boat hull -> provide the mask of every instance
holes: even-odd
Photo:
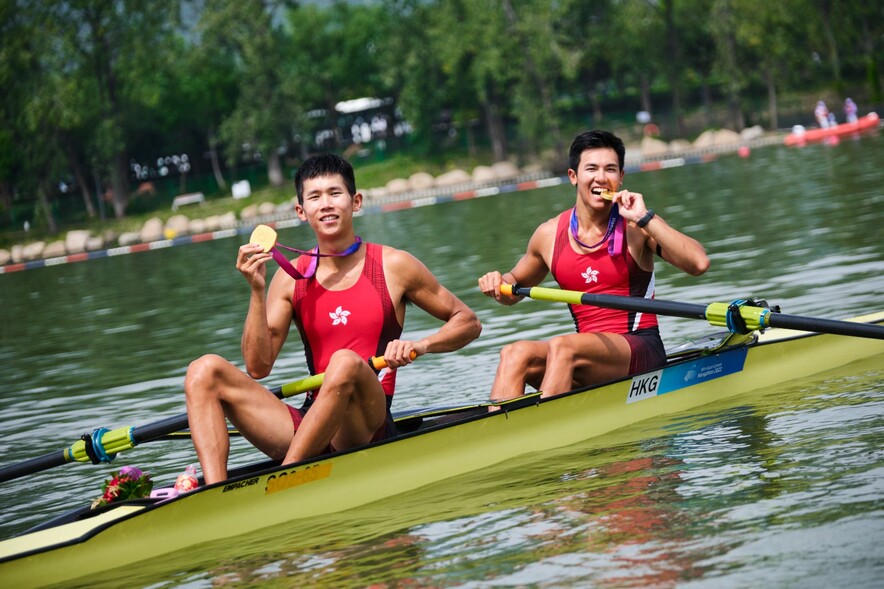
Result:
[[[0,578],[4,586],[27,587],[64,582],[179,551],[200,543],[233,537],[290,521],[344,511],[536,451],[567,446],[658,416],[681,413],[706,405],[842,366],[860,358],[884,355],[884,341],[828,335],[810,335],[773,328],[753,343],[674,363],[664,369],[543,401],[537,400],[496,413],[476,412],[463,419],[420,430],[397,439],[285,468],[275,467],[215,484],[161,504],[122,505],[94,517],[26,534],[0,543]]]
[[[852,123],[845,123],[825,128],[820,128],[808,130],[801,133],[791,133],[787,135],[784,141],[786,146],[798,146],[813,142],[820,141],[833,137],[839,137],[877,128],[879,125],[879,116],[875,113],[871,113]]]

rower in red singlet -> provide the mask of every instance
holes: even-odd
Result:
[[[596,130],[579,134],[570,147],[568,176],[577,193],[575,207],[539,225],[531,238],[526,252],[509,273],[490,272],[479,278],[480,291],[506,305],[516,304],[521,297],[500,295],[500,284],[507,283],[529,287],[539,285],[550,271],[563,289],[588,292],[652,298],[654,294],[654,254],[689,274],[700,275],[708,269],[709,260],[701,244],[673,228],[646,206],[642,194],[620,189],[624,175],[625,148],[621,140],[609,132]],[[577,387],[624,377],[628,374],[652,369],[665,364],[665,352],[654,315],[576,305],[570,307],[578,333],[557,336],[547,341],[520,341],[503,347],[491,394],[493,400],[503,400],[523,395],[526,383],[542,391],[543,396],[553,396]]]
[[[356,191],[353,169],[348,162],[333,154],[322,154],[307,159],[296,174],[297,214],[316,233],[317,249],[299,258],[293,267],[286,259],[278,260],[285,272],[276,272],[268,288],[266,284],[266,264],[274,256],[259,244],[246,244],[239,248],[236,265],[251,287],[251,297],[241,342],[246,372],[217,355],[208,354],[190,364],[184,383],[191,433],[207,484],[226,480],[229,444],[226,420],[230,421],[248,441],[272,458],[287,465],[332,450],[345,450],[385,437],[394,432],[389,411],[397,369],[423,354],[454,351],[478,337],[482,327],[473,311],[440,284],[424,264],[403,250],[360,241],[353,228],[353,215],[362,207],[362,195]],[[325,373],[322,384],[298,410],[281,401],[255,380],[269,375],[294,322],[301,335],[311,374]],[[418,341],[400,339],[407,300],[443,322],[439,330]],[[383,356],[388,368],[378,377],[365,360],[371,356]]]

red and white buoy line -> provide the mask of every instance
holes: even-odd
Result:
[[[0,274],[11,273],[26,270],[161,249],[187,244],[203,242],[249,234],[257,224],[261,223],[280,229],[298,226],[302,223],[290,213],[252,219],[240,223],[238,227],[141,243],[55,257],[8,264],[0,267]],[[438,189],[421,193],[408,193],[394,197],[387,197],[376,204],[369,204],[363,208],[363,214],[396,211],[453,201],[457,201],[556,186],[570,182],[566,175],[531,179],[517,179],[509,183],[457,191]],[[693,152],[689,155],[649,160],[625,165],[625,172],[630,173],[654,171],[707,162],[715,160],[720,153],[733,152],[736,147],[721,147]]]

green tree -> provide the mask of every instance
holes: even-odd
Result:
[[[508,93],[515,79],[512,56],[516,53],[513,37],[509,33],[504,12],[499,0],[484,0],[475,2],[464,0],[441,0],[433,5],[432,18],[428,24],[429,42],[440,61],[449,86],[448,91],[451,96],[459,95],[464,98],[451,106],[461,111],[464,102],[471,99],[478,105],[491,143],[493,158],[497,161],[506,159],[508,154],[505,119],[508,114]],[[463,118],[459,112],[454,118]]]
[[[743,15],[751,14],[754,18],[741,18],[735,21],[734,38],[742,56],[739,71],[754,75],[760,76],[767,90],[769,127],[776,129],[779,125],[777,88],[788,81],[790,71],[797,68],[794,57],[801,54],[796,48],[807,48],[802,37],[806,29],[801,22],[809,7],[804,0],[788,0],[772,3],[762,0],[741,0],[740,9]]]
[[[7,124],[0,140],[7,143],[1,163],[2,168],[4,201],[12,207],[11,192],[15,190],[36,200],[34,221],[53,235],[59,231],[52,204],[54,191],[53,182],[64,175],[67,164],[76,164],[71,136],[80,124],[71,77],[66,76],[55,51],[51,13],[42,4],[7,5],[12,11],[4,21],[3,65],[0,74],[10,82],[3,117]],[[82,180],[80,167],[73,165],[75,171]]]
[[[717,54],[717,70],[719,74],[725,81],[730,125],[734,130],[739,131],[746,127],[740,99],[740,94],[746,83],[746,79],[740,69],[737,39],[736,35],[737,17],[733,0],[714,0],[711,12],[711,31],[716,40]]]
[[[0,2],[0,85],[4,90],[4,96],[0,103],[0,205],[9,223],[18,222],[14,215],[13,202],[16,185],[24,179],[26,159],[20,147],[27,134],[20,116],[30,92],[31,78],[36,68],[36,57],[32,45],[38,29],[36,21],[27,19],[20,2]]]
[[[517,66],[514,71],[514,86],[512,94],[512,111],[517,123],[524,151],[536,158],[541,150],[550,146],[556,154],[562,154],[565,150],[562,128],[562,116],[555,100],[563,65],[558,48],[554,27],[557,20],[548,0],[534,0],[518,3],[507,0],[501,0],[506,22],[506,30],[515,42],[517,51],[512,60]]]
[[[280,23],[285,9],[294,7],[294,3],[286,0],[207,0],[200,23],[203,42],[212,50],[229,53],[237,65],[237,100],[234,108],[221,124],[220,135],[226,146],[227,160],[233,164],[241,159],[266,161],[268,179],[273,186],[281,186],[284,182],[280,157],[292,139],[292,131],[302,109],[298,94],[292,93],[292,85],[285,82],[285,65],[286,34]]]
[[[157,107],[161,115],[156,122],[164,134],[165,153],[182,151],[197,154],[208,152],[212,174],[220,191],[227,191],[227,183],[222,172],[219,153],[220,145],[219,130],[223,120],[233,112],[238,95],[235,58],[228,52],[218,51],[211,45],[181,38],[176,40],[174,56],[167,64],[167,80],[162,87],[163,94]]]
[[[356,5],[336,1],[330,8],[321,8],[311,4],[289,11],[289,35],[284,81],[288,94],[296,95],[305,109],[320,108],[334,116],[337,102],[369,96],[387,98],[392,89],[383,76],[379,59],[383,35],[389,30],[386,12],[380,4]],[[302,111],[296,122],[297,127],[304,139],[301,143],[304,152],[310,141],[310,136],[318,129]]]
[[[612,77],[624,88],[630,86],[637,88],[641,109],[653,115],[655,110],[652,100],[651,90],[662,64],[660,47],[664,44],[664,29],[655,3],[648,0],[623,0],[611,7],[610,25],[599,28],[598,39],[610,49],[610,57],[612,65]]]
[[[75,77],[84,88],[93,88],[96,93],[83,103],[92,105],[98,115],[91,143],[104,170],[110,174],[115,217],[124,217],[128,201],[128,147],[131,130],[143,113],[143,109],[156,99],[156,86],[150,81],[162,75],[162,56],[169,46],[169,40],[174,35],[179,6],[177,1],[141,0],[121,0],[114,2],[99,0],[58,0],[48,5],[52,19],[51,29],[55,35],[56,48],[67,62],[61,66],[63,74]]]
[[[434,142],[433,127],[438,121],[440,113],[448,105],[453,106],[455,122],[460,124],[466,131],[470,148],[474,148],[471,122],[479,116],[473,93],[465,88],[463,94],[453,90],[444,60],[433,44],[435,34],[432,30],[435,17],[436,5],[421,0],[383,0],[382,7],[391,17],[385,19],[378,46],[379,72],[383,85],[387,88],[413,129],[412,147],[425,153],[434,151],[439,146]]]

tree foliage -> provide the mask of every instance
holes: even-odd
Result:
[[[134,191],[165,154],[188,153],[196,170],[210,167],[221,190],[242,170],[264,165],[270,183],[281,184],[296,160],[319,148],[317,137],[345,120],[335,109],[338,102],[363,97],[383,98],[410,134],[395,139],[413,149],[436,153],[457,144],[473,151],[486,147],[494,158],[534,159],[561,153],[575,128],[613,125],[639,110],[647,111],[670,134],[686,134],[686,110],[700,110],[703,125],[723,124],[737,130],[752,121],[775,127],[783,123],[782,95],[812,89],[843,99],[846,87],[860,104],[881,100],[880,65],[884,56],[884,6],[855,0],[489,0],[383,0],[311,2],[288,0],[7,0],[0,4],[0,85],[5,89],[0,111],[0,203],[6,224],[13,222],[25,202],[52,229],[59,182],[80,195],[84,215],[97,215],[106,187],[114,215],[124,216]],[[336,133],[331,145],[342,150],[348,146],[348,133]]]

